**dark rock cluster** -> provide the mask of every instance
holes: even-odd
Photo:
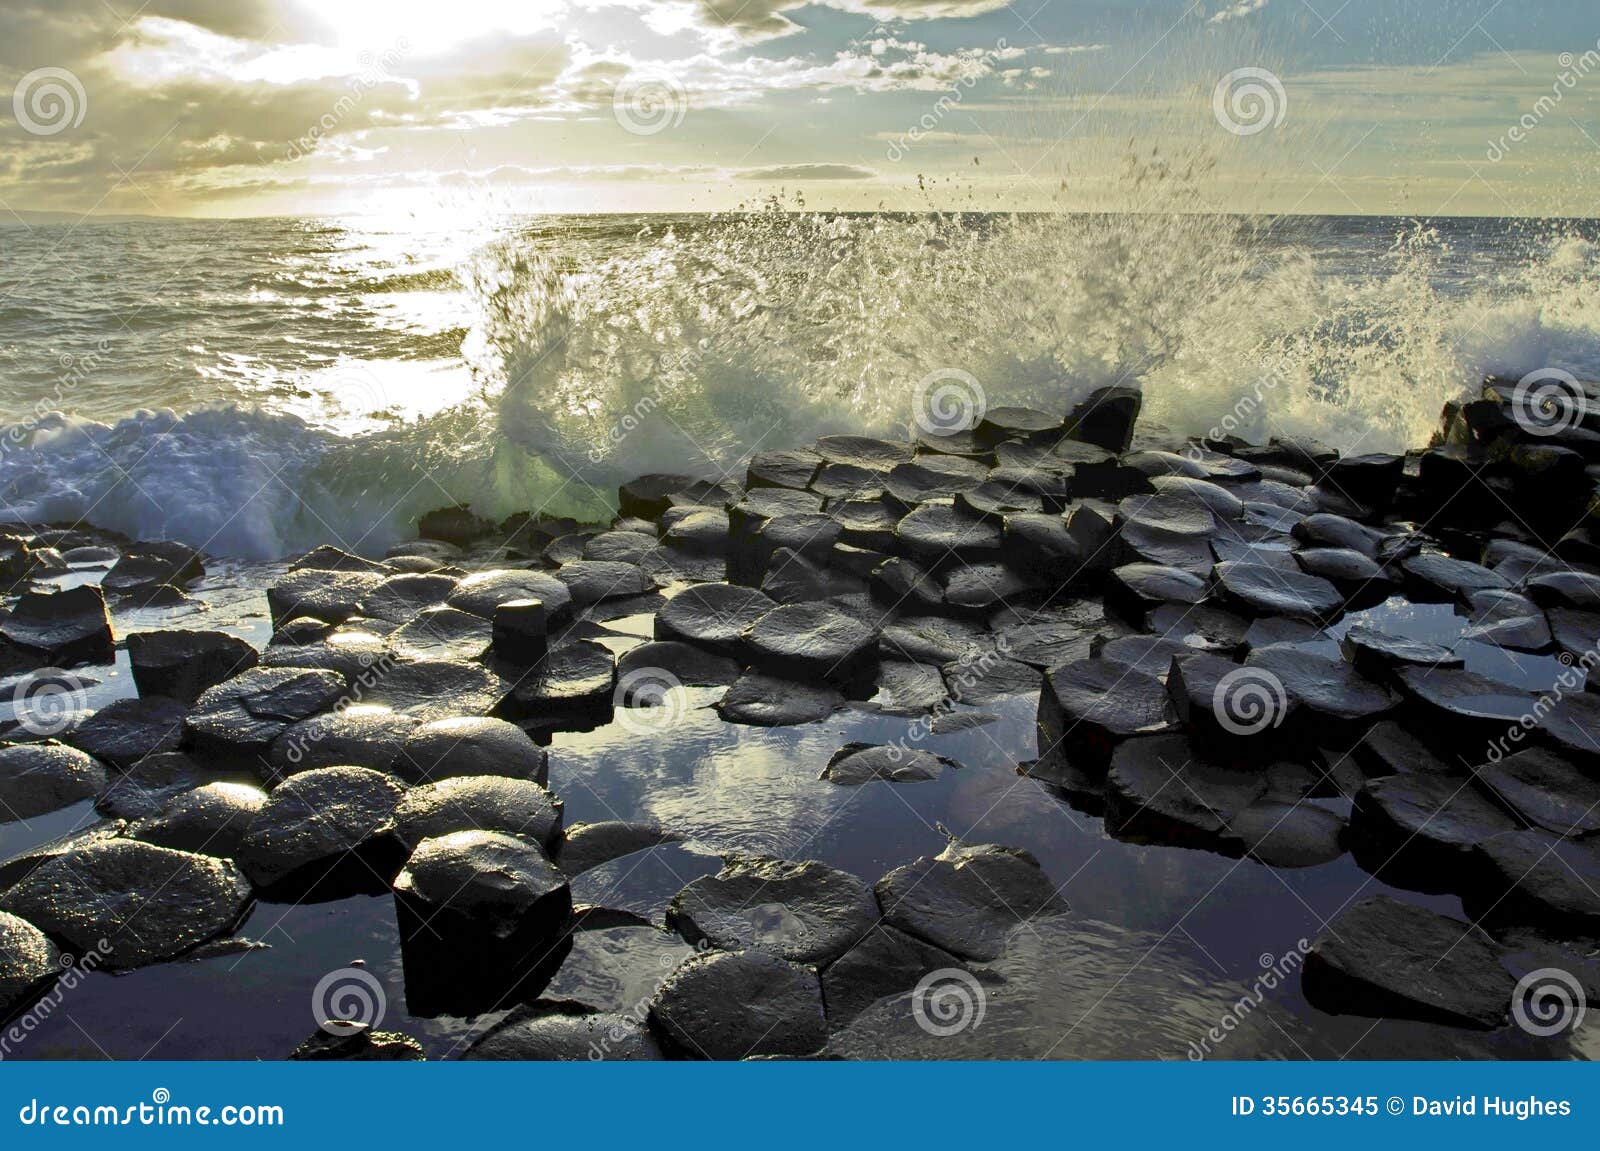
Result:
[[[18,722],[0,749],[0,819],[19,819],[94,798],[105,823],[0,864],[0,1015],[18,1012],[50,982],[55,950],[105,947],[112,969],[169,961],[230,933],[255,901],[331,900],[362,891],[392,896],[413,1015],[510,1012],[471,1045],[468,1058],[805,1057],[827,1052],[832,1031],[928,974],[997,961],[1017,923],[1069,916],[1052,878],[1022,849],[959,842],[868,882],[818,861],[735,856],[673,897],[665,921],[693,951],[639,1010],[540,996],[594,932],[630,930],[633,913],[577,903],[572,880],[613,860],[670,843],[673,829],[613,822],[565,828],[542,746],[552,731],[593,729],[650,698],[652,685],[725,688],[714,707],[728,724],[810,724],[846,707],[941,720],[1002,696],[1037,697],[1038,756],[1021,770],[1119,839],[1205,850],[1291,869],[1351,855],[1386,887],[1460,895],[1470,923],[1379,895],[1346,907],[1306,957],[1305,996],[1322,1009],[1489,1028],[1505,1025],[1515,981],[1507,958],[1532,930],[1552,949],[1586,950],[1600,931],[1600,697],[1587,688],[1600,640],[1600,554],[1592,538],[1600,427],[1528,428],[1498,382],[1448,410],[1437,445],[1406,455],[1344,455],[1310,439],[1192,441],[1137,427],[1138,392],[1104,388],[1063,418],[1021,408],[995,409],[968,429],[901,442],[842,435],[750,458],[742,481],[652,474],[623,485],[609,526],[529,515],[493,525],[462,507],[422,516],[419,539],[375,560],[325,546],[292,561],[266,592],[274,634],[262,652],[219,630],[113,631],[107,606],[182,604],[206,568],[189,549],[72,530],[30,530],[0,539],[0,569],[12,585],[0,626],[0,664],[14,673],[108,662],[124,647],[138,692],[45,739]],[[961,768],[909,739],[902,745],[841,745],[822,775],[841,788],[917,785]],[[293,1058],[416,1058],[407,1036],[357,1031],[309,1040]],[[655,639],[614,657],[602,623],[651,616]],[[1471,645],[1518,653],[1534,680],[1494,675],[1462,656]],[[1402,624],[1411,605],[1447,605],[1458,625],[1424,638]],[[91,551],[103,578],[61,589],[48,581]]]

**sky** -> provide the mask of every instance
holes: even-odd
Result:
[[[40,211],[228,216],[387,212],[724,210],[771,200],[826,209],[1181,210],[1433,215],[1600,215],[1600,10],[1592,0],[826,0],[449,0],[7,0],[0,15],[0,150],[0,214]]]

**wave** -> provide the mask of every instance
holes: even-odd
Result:
[[[1427,442],[1443,404],[1488,374],[1515,375],[1550,366],[1600,378],[1600,248],[1573,226],[1495,227],[1492,239],[1404,221],[1337,225],[1331,237],[1301,225],[1210,215],[1031,216],[831,215],[775,211],[638,226],[600,242],[544,224],[494,241],[453,274],[471,298],[476,318],[461,347],[476,393],[431,415],[353,436],[266,407],[202,407],[186,413],[142,410],[105,424],[51,412],[5,433],[0,492],[11,518],[50,522],[85,520],[138,537],[171,536],[220,554],[267,559],[329,541],[370,554],[409,534],[419,512],[458,500],[491,517],[534,509],[599,518],[619,480],[651,470],[730,472],[752,451],[798,445],[828,432],[904,435],[913,427],[920,380],[949,369],[971,374],[990,406],[1019,403],[1064,412],[1087,389],[1122,381],[1143,387],[1147,420],[1190,435],[1222,427],[1257,441],[1274,434],[1312,434],[1346,451],[1397,451]],[[460,332],[449,331],[435,351],[451,355]]]

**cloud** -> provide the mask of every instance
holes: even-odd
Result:
[[[857,165],[832,163],[804,163],[745,170],[739,174],[739,179],[751,181],[776,182],[791,182],[829,180],[863,180],[877,178],[877,172]]]
[[[1267,7],[1269,0],[1236,0],[1233,3],[1210,16],[1205,22],[1209,25],[1218,25],[1231,21],[1245,18]]]
[[[748,43],[786,36],[800,31],[801,26],[789,18],[788,13],[814,5],[884,21],[906,21],[966,18],[990,13],[1007,7],[1007,0],[686,0],[690,11],[684,13],[685,3],[674,0],[662,7],[678,8],[678,15],[656,18],[676,27],[691,24],[711,41],[734,41]]]

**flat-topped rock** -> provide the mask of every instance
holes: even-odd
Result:
[[[960,767],[955,761],[920,748],[903,748],[897,745],[877,745],[854,742],[847,744],[831,757],[821,777],[836,784],[855,786],[878,780],[900,783],[928,781],[939,778],[946,769]]]
[[[989,470],[983,463],[958,456],[921,456],[912,462],[897,465],[881,481],[887,494],[904,508],[910,508],[932,499],[949,498],[983,485]]]
[[[1254,563],[1230,562],[1216,564],[1215,579],[1225,598],[1236,608],[1248,614],[1285,617],[1312,622],[1327,621],[1343,610],[1344,598],[1331,582],[1320,577]]]
[[[64,943],[78,955],[99,950],[105,966],[124,969],[167,961],[231,929],[241,919],[251,900],[250,885],[231,862],[126,839],[91,840],[46,859],[0,896],[0,906]]]
[[[1246,666],[1268,672],[1275,677],[1304,710],[1297,718],[1301,721],[1315,721],[1319,728],[1317,734],[1326,737],[1329,724],[1367,725],[1396,706],[1399,697],[1386,687],[1365,677],[1350,662],[1307,655],[1279,644],[1252,651],[1246,659]]]
[[[230,859],[236,855],[249,826],[265,802],[267,794],[258,787],[243,783],[219,781],[208,783],[171,797],[159,813],[130,824],[126,831],[127,837],[164,847]]]
[[[415,717],[374,705],[356,705],[351,707],[322,714],[292,724],[273,742],[268,755],[268,764],[275,775],[281,777],[316,768],[343,765],[365,767],[384,772],[392,772],[406,739],[420,723]]]
[[[888,925],[880,924],[823,972],[822,979],[828,1022],[833,1029],[843,1027],[880,999],[913,989],[924,976],[932,972],[962,967],[961,961],[952,954]]]
[[[286,668],[255,668],[204,691],[186,717],[187,732],[198,749],[230,758],[264,756],[271,744],[290,724],[332,707],[346,692],[345,678],[332,671]]]
[[[665,673],[684,686],[695,687],[723,686],[736,681],[741,669],[737,661],[685,642],[673,641],[652,641],[631,649],[618,658],[617,665],[619,680],[648,671]]]
[[[184,753],[160,753],[142,759],[113,778],[109,786],[97,796],[95,806],[96,813],[109,820],[134,820],[158,814],[172,797],[206,783],[213,776],[200,763]]]
[[[424,783],[465,776],[499,776],[543,782],[547,774],[547,753],[517,726],[501,719],[478,717],[454,717],[421,724],[410,731],[391,770],[409,783]]]
[[[411,848],[428,839],[459,831],[480,830],[520,836],[538,843],[551,852],[561,840],[562,806],[543,786],[531,780],[487,775],[454,777],[407,790],[395,812],[396,834]]]
[[[383,583],[384,575],[374,571],[304,568],[290,571],[267,591],[267,598],[274,629],[300,617],[313,617],[332,624],[341,623],[358,613],[360,603]]]
[[[702,944],[728,951],[763,950],[795,962],[823,966],[844,954],[872,928],[879,915],[871,887],[853,876],[814,860],[799,863],[772,859],[732,859],[716,875],[697,878],[680,891],[668,907],[667,922],[692,944]]]
[[[1426,669],[1461,668],[1464,658],[1445,646],[1427,641],[1397,635],[1363,624],[1350,627],[1339,642],[1342,655],[1357,671],[1370,679],[1386,682],[1392,681],[1395,671],[1401,667],[1414,666]]]
[[[910,442],[879,440],[867,437],[850,435],[832,435],[819,438],[814,449],[822,460],[833,463],[852,465],[879,471],[888,471],[898,464],[910,462],[914,454],[914,447]]]
[[[1481,755],[1484,747],[1482,740],[1503,736],[1509,727],[1519,725],[1523,716],[1529,713],[1533,702],[1529,694],[1464,669],[1403,666],[1396,669],[1395,677],[1420,725],[1450,743],[1470,743],[1474,754]]]
[[[746,474],[746,485],[748,489],[771,488],[800,490],[807,486],[821,464],[821,457],[815,452],[805,449],[791,449],[758,453],[751,457]]]
[[[187,710],[179,701],[157,696],[140,697],[113,701],[63,733],[63,740],[104,762],[119,767],[126,767],[149,755],[178,750],[183,740]]]
[[[566,585],[574,603],[581,606],[643,593],[654,588],[654,582],[638,565],[614,561],[581,560],[562,565],[555,573],[556,577]]]
[[[1467,593],[1467,605],[1471,625],[1463,632],[1462,639],[1490,644],[1505,650],[1537,653],[1548,650],[1553,642],[1552,632],[1543,611],[1529,599],[1510,591],[1492,588]]]
[[[387,645],[396,658],[405,661],[434,661],[469,662],[481,659],[490,651],[493,635],[493,626],[490,620],[455,608],[440,606],[423,609],[389,635]]]
[[[1514,980],[1500,963],[1497,950],[1471,925],[1378,895],[1347,908],[1313,944],[1304,964],[1302,986],[1309,1002],[1328,1013],[1413,1019],[1459,1027],[1492,1029],[1502,1025],[1511,1002]]]
[[[1296,523],[1289,532],[1294,538],[1315,548],[1328,548],[1355,551],[1369,558],[1377,558],[1383,533],[1346,517],[1325,512],[1310,514]]]
[[[664,981],[649,1007],[649,1024],[671,1053],[685,1059],[738,1060],[755,1057],[804,1057],[822,1050],[828,1035],[820,981],[814,969],[759,950],[734,952],[718,951],[695,957],[682,964]]]
[[[1543,748],[1529,747],[1477,768],[1476,775],[1491,797],[1503,804],[1525,823],[1563,837],[1579,838],[1600,832],[1600,782],[1567,760]]]
[[[1172,566],[1140,562],[1122,565],[1110,571],[1105,587],[1106,606],[1131,623],[1141,624],[1151,611],[1168,604],[1195,605],[1204,600],[1209,592],[1205,579],[1191,572]]]
[[[1538,721],[1538,734],[1541,739],[1560,752],[1588,763],[1593,763],[1600,759],[1600,697],[1590,691],[1565,693]]]
[[[425,722],[465,715],[486,716],[499,710],[511,690],[511,682],[481,665],[447,660],[420,660],[395,664],[376,676],[360,697],[363,704],[384,707]]]
[[[1501,917],[1550,926],[1561,932],[1591,938],[1600,927],[1600,852],[1593,841],[1573,841],[1538,830],[1517,830],[1497,835],[1478,845],[1477,857],[1488,878],[1490,911]]]
[[[54,741],[37,743],[0,744],[0,824],[33,818],[94,797],[107,789],[108,773],[101,763],[83,751]]]
[[[133,678],[141,695],[167,697],[191,704],[208,688],[255,666],[259,659],[258,653],[250,644],[226,633],[215,631],[164,630],[129,634],[126,642]]]
[[[17,599],[9,614],[0,619],[0,638],[42,663],[66,666],[85,663],[107,663],[113,659],[114,638],[103,592],[96,585],[83,585],[62,591],[26,591]]]
[[[558,722],[577,719],[610,717],[618,681],[615,658],[609,649],[593,641],[577,640],[552,647],[547,656],[532,672],[517,683],[512,693],[513,705],[518,714],[530,720]]]
[[[958,561],[975,561],[999,557],[1001,547],[1001,529],[993,521],[968,515],[947,502],[928,502],[903,517],[896,530],[896,539],[908,555],[930,567],[937,568]]]
[[[835,688],[815,683],[794,681],[755,672],[747,672],[731,685],[715,706],[718,713],[727,722],[758,726],[789,726],[818,722],[845,705],[844,696]]]
[[[1401,562],[1406,595],[1414,602],[1445,602],[1464,601],[1470,593],[1488,588],[1505,589],[1508,585],[1503,577],[1482,565],[1434,553],[1418,553]]]
[[[327,767],[304,772],[280,784],[268,797],[248,829],[237,855],[242,870],[257,887],[274,897],[316,891],[323,895],[348,894],[347,888],[368,892],[387,882],[404,860],[403,848],[395,835],[394,816],[405,789],[385,773],[357,767]]]
[[[441,605],[457,586],[457,579],[451,575],[406,573],[388,577],[371,590],[362,600],[359,606],[359,615],[400,625],[424,609]]]
[[[1006,934],[1020,923],[1032,919],[1066,914],[1069,909],[1035,858],[1024,850],[993,845],[965,845],[953,843],[937,856],[921,858],[887,873],[874,888],[886,923],[912,936],[966,959],[991,960],[1003,952]]]
[[[575,824],[567,830],[554,858],[568,876],[575,876],[613,860],[675,841],[678,837],[654,823],[608,820]]]
[[[1041,693],[1038,720],[1041,758],[1057,748],[1087,763],[1106,764],[1117,744],[1132,736],[1166,731],[1174,723],[1175,715],[1162,682],[1122,664],[1102,659],[1087,659],[1064,665],[1047,672]]]
[[[560,620],[571,610],[572,598],[566,584],[549,573],[520,569],[498,569],[473,574],[462,578],[445,601],[449,606],[492,620],[497,606],[511,601],[532,599],[542,601],[549,619]]]
[[[1357,841],[1357,860],[1363,860],[1383,878],[1428,887],[1453,886],[1459,882],[1472,848],[1494,835],[1518,828],[1516,820],[1485,798],[1465,778],[1419,773],[1389,776],[1371,780],[1356,794],[1350,828]]]
[[[1127,740],[1113,754],[1105,783],[1107,832],[1120,839],[1193,846],[1213,846],[1225,839],[1237,839],[1232,830],[1233,820],[1265,793],[1266,781],[1259,772],[1231,768],[1199,758],[1187,739],[1180,735],[1160,735]]]
[[[761,616],[744,631],[742,641],[752,663],[770,674],[801,681],[846,684],[857,682],[875,660],[877,634],[873,629],[828,604],[815,602],[779,606]]]
[[[775,602],[756,589],[736,585],[716,583],[692,586],[669,599],[655,617],[656,638],[678,640],[730,656],[742,655],[742,634],[765,614],[777,606]]]

